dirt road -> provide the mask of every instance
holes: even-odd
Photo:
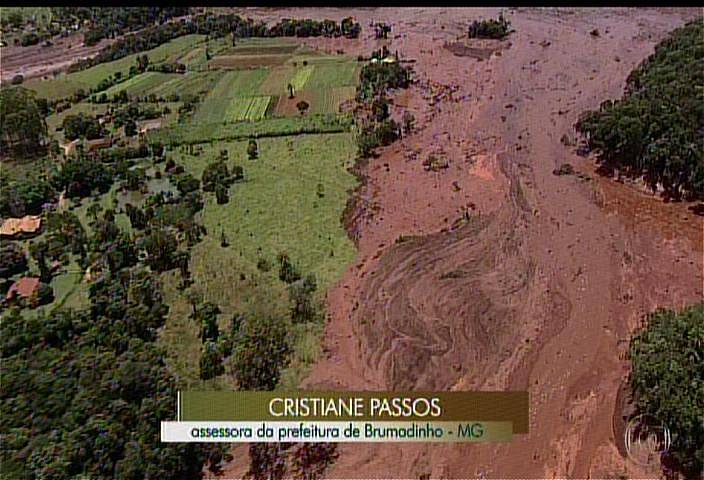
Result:
[[[359,245],[359,258],[328,296],[330,319],[325,340],[326,357],[315,366],[304,386],[323,389],[528,390],[531,396],[531,433],[504,445],[341,445],[339,459],[329,473],[329,478],[415,478],[428,473],[434,478],[604,478],[621,474],[646,475],[620,457],[612,440],[611,426],[616,394],[629,368],[624,358],[628,338],[644,314],[659,306],[677,307],[702,299],[702,222],[683,205],[667,204],[595,174],[592,160],[579,157],[560,139],[574,137],[573,126],[579,114],[621,94],[627,75],[667,33],[698,12],[660,9],[518,10],[507,14],[516,31],[505,44],[477,43],[444,48],[457,40],[471,19],[498,14],[498,9],[422,9],[354,11],[365,27],[373,19],[393,24],[391,48],[416,61],[417,84],[395,99],[398,113],[407,108],[418,117],[418,129],[362,168],[367,180],[351,230]],[[427,173],[420,162],[433,152],[447,161],[447,169]],[[297,10],[276,11],[276,16],[335,16],[342,11]],[[585,177],[553,175],[553,170],[566,161]],[[367,37],[345,48],[361,52],[379,45]],[[488,49],[500,52],[481,62],[476,52]],[[454,223],[468,214],[469,221]]]

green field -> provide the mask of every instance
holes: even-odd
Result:
[[[174,94],[181,96],[188,95],[204,95],[211,91],[214,87],[221,79],[226,72],[221,71],[212,71],[208,72],[189,72],[183,75],[179,75],[160,85],[157,86],[145,93],[154,93],[164,97]]]
[[[109,97],[123,90],[125,90],[129,96],[142,96],[159,90],[161,86],[182,76],[178,74],[170,74],[158,72],[144,72],[109,88],[105,92]]]
[[[307,89],[315,90],[349,86],[355,86],[357,80],[359,67],[356,62],[338,62],[327,64],[314,66],[314,71],[305,85]]]
[[[203,101],[194,117],[194,123],[216,123],[229,121],[228,112],[230,108],[231,100],[244,97],[250,97],[258,94],[259,86],[269,73],[264,69],[258,69],[256,70],[245,70],[229,71],[225,72]]]
[[[298,69],[292,77],[290,82],[293,87],[295,91],[303,90],[305,87],[308,80],[313,72],[314,67],[310,66],[305,66],[304,68]]]
[[[196,177],[200,177],[205,167],[222,150],[227,150],[230,158],[229,165],[239,164],[245,168],[245,180],[230,187],[230,203],[219,206],[211,194],[208,198],[200,219],[210,234],[193,248],[190,266],[194,283],[205,299],[217,303],[222,310],[221,321],[223,329],[234,312],[259,311],[285,314],[289,308],[284,284],[278,280],[276,269],[263,273],[256,268],[259,258],[265,258],[275,265],[277,253],[287,252],[304,273],[316,273],[321,294],[338,279],[355,256],[355,248],[341,227],[340,220],[350,190],[356,186],[356,180],[348,170],[354,159],[356,147],[352,133],[343,133],[259,139],[259,159],[248,160],[246,154],[247,142],[218,142],[202,145],[203,150],[195,157],[178,148],[173,151],[173,157]],[[176,286],[178,279],[167,274],[164,281],[171,308],[168,321],[162,337],[174,366],[192,387],[203,386],[198,379],[199,342],[197,329],[186,319],[190,307],[183,295],[179,295]],[[292,335],[295,353],[282,381],[283,386],[294,387],[307,367],[317,359],[322,325],[305,324],[296,326]],[[219,242],[221,233],[225,234],[230,245],[223,248]],[[217,379],[206,386],[222,387],[223,379]],[[322,184],[324,197],[317,196],[318,184]]]
[[[229,122],[252,121],[262,120],[265,116],[271,99],[269,96],[258,96],[256,97],[240,97],[232,99],[225,115],[225,121]]]

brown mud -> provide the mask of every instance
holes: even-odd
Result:
[[[596,478],[650,474],[623,460],[613,439],[613,417],[619,389],[629,370],[625,355],[629,338],[645,314],[657,307],[679,307],[702,299],[702,221],[683,204],[668,203],[596,174],[593,159],[580,157],[561,138],[575,135],[573,126],[580,113],[622,94],[626,76],[666,34],[699,12],[691,9],[518,9],[506,13],[516,31],[509,38],[510,45],[481,60],[474,55],[458,56],[445,46],[458,42],[471,19],[498,15],[498,9],[390,8],[349,12],[345,9],[256,9],[261,18],[300,17],[341,18],[352,13],[366,27],[370,21],[385,21],[394,25],[389,48],[415,60],[416,84],[394,97],[396,116],[409,109],[417,118],[417,130],[359,167],[366,180],[347,218],[359,250],[358,259],[328,295],[329,322],[324,341],[324,355],[304,383],[305,388],[377,390],[529,390],[531,397],[530,434],[518,436],[509,444],[340,445],[340,458],[327,474],[331,478],[497,478]],[[381,45],[366,28],[358,41],[311,39],[309,45],[363,55]],[[443,160],[446,168],[427,172],[422,163],[431,154]],[[564,162],[572,164],[579,175],[553,175]],[[227,469],[230,478],[243,474],[242,464]],[[487,48],[463,42],[466,48]],[[597,27],[600,37],[588,34]]]

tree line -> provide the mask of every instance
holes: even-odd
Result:
[[[319,21],[307,19],[303,20],[285,19],[270,27],[263,22],[255,22],[251,19],[246,19],[234,14],[219,15],[209,14],[201,14],[189,19],[146,28],[118,39],[110,45],[105,47],[94,58],[79,60],[69,67],[70,72],[81,70],[101,63],[113,61],[135,53],[149,50],[181,36],[192,34],[208,35],[216,38],[231,35],[236,38],[292,36],[299,37],[319,36],[356,38],[361,31],[361,26],[350,17],[342,19],[339,23],[332,20]]]
[[[596,153],[598,161],[603,169],[609,172],[616,170],[627,176],[644,179],[650,188],[672,198],[702,198],[704,194],[704,144],[702,140],[704,120],[704,105],[701,88],[704,83],[704,25],[700,18],[676,30],[665,40],[656,46],[655,52],[629,74],[624,95],[621,99],[604,101],[598,110],[586,112],[576,124],[577,130],[585,136],[588,148]]]

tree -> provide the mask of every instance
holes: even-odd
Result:
[[[145,250],[147,254],[146,263],[155,271],[160,272],[168,270],[174,267],[174,255],[178,246],[178,243],[175,236],[167,230],[162,228],[157,228],[141,240],[140,247]]]
[[[199,361],[199,375],[202,380],[208,380],[224,373],[224,367],[222,363],[222,358],[216,343],[209,341],[202,344],[201,357]]]
[[[625,94],[621,99],[604,101],[597,110],[584,113],[575,126],[585,138],[588,149],[595,152],[602,171],[642,179],[655,191],[661,190],[666,197],[691,199],[704,198],[704,145],[701,141],[704,112],[700,101],[702,80],[701,53],[704,46],[704,23],[693,21],[676,30],[666,39],[656,46],[655,52],[630,73],[626,80]]]
[[[33,92],[23,87],[0,88],[0,124],[2,128],[0,132],[0,156],[22,156],[35,157],[43,152],[44,141],[47,134],[47,126],[38,106]]]
[[[14,181],[0,177],[0,215],[15,217],[22,217],[28,214],[32,214],[36,215],[41,213],[43,205],[54,201],[56,193],[53,187],[45,178],[40,176]]]
[[[21,248],[16,243],[4,242],[0,246],[0,278],[8,278],[14,275],[22,272],[27,269],[27,259]]]
[[[501,12],[497,20],[493,19],[478,21],[473,21],[468,30],[468,38],[481,38],[502,39],[511,33],[510,22],[506,20]]]
[[[258,156],[258,147],[257,143],[255,139],[250,139],[248,144],[247,153],[250,160],[255,160]]]
[[[296,104],[297,109],[302,116],[309,107],[309,105],[306,101],[302,100]]]
[[[641,412],[652,416],[667,425],[673,435],[673,443],[667,455],[677,468],[688,478],[700,478],[704,469],[704,426],[701,415],[704,410],[704,309],[704,303],[698,303],[679,312],[668,310],[658,310],[648,317],[646,327],[631,340],[630,352],[632,365],[631,382],[637,406]]]
[[[229,200],[228,189],[226,186],[221,183],[218,183],[215,189],[216,201],[218,205],[222,205],[227,204]]]
[[[219,335],[219,331],[217,321],[217,317],[221,312],[220,308],[215,304],[210,302],[206,302],[199,306],[196,304],[190,317],[199,325],[200,331],[200,337],[202,342],[210,341],[217,342]],[[201,298],[196,298],[196,302],[200,302]]]
[[[279,263],[279,278],[286,283],[290,284],[300,279],[301,275],[299,271],[296,267],[291,261],[289,257],[286,253],[280,253],[277,258]]]
[[[313,295],[317,288],[317,282],[314,274],[309,274],[303,280],[299,280],[291,284],[288,288],[291,305],[291,317],[294,322],[304,322],[313,320],[317,314],[317,310],[314,301]]]
[[[409,135],[412,131],[415,123],[415,117],[409,111],[405,111],[402,118],[403,130],[405,135]]]
[[[187,194],[196,192],[200,187],[200,181],[189,174],[180,174],[176,182],[177,188],[181,194],[185,196]]]
[[[135,122],[136,121],[129,119],[131,120],[126,121],[124,125],[124,132],[125,136],[129,137],[133,137],[137,132],[137,126]]]
[[[273,390],[279,381],[281,370],[285,367],[290,349],[288,342],[288,333],[285,322],[278,318],[267,316],[249,316],[242,323],[234,342],[233,353],[230,359],[230,371],[237,381],[240,389],[245,390]]]
[[[211,192],[215,191],[217,185],[222,184],[229,185],[230,181],[230,174],[226,164],[221,158],[208,164],[204,170],[201,178],[202,190],[207,192]]]

